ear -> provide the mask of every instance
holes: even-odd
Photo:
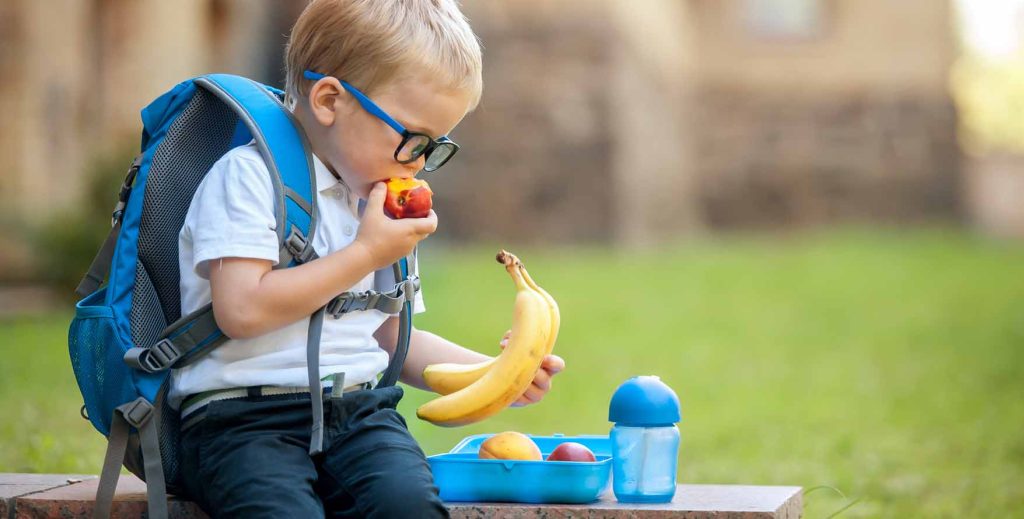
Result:
[[[330,77],[326,77],[316,81],[310,90],[308,98],[310,109],[314,118],[323,126],[332,126],[337,119],[341,105],[342,97],[345,93],[340,83],[336,78]]]

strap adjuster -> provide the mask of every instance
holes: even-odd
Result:
[[[146,424],[153,414],[154,407],[147,401],[142,396],[133,401],[118,407],[119,410],[127,423],[135,428],[139,429]]]
[[[124,358],[125,362],[135,368],[147,373],[156,373],[169,368],[182,357],[182,353],[169,338],[163,338],[148,348],[135,347],[130,349],[125,353]]]
[[[293,226],[289,234],[284,241],[283,246],[294,259],[300,263],[306,263],[316,258],[317,255],[314,249],[308,242],[298,229]]]
[[[118,195],[118,201],[112,214],[111,226],[114,227],[123,217],[125,207],[133,186],[134,181],[141,166],[143,156],[140,154],[133,159],[127,174],[123,182]]]
[[[420,290],[420,278],[415,275],[410,275],[395,287],[399,289],[398,296],[404,296],[407,301],[413,301],[416,293]]]
[[[148,349],[150,353],[147,357],[153,366],[163,369],[172,365],[181,357],[181,353],[169,338],[164,338]]]

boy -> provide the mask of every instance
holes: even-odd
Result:
[[[313,0],[296,22],[287,47],[287,102],[307,136],[313,152],[319,216],[313,245],[320,258],[293,268],[273,270],[279,258],[268,169],[252,143],[231,150],[214,165],[196,192],[179,237],[182,310],[185,314],[212,300],[217,323],[230,339],[201,360],[172,374],[170,404],[182,412],[182,465],[187,492],[213,517],[444,517],[448,514],[438,497],[426,459],[395,408],[402,395],[401,387],[369,388],[386,367],[397,336],[398,318],[373,310],[355,312],[323,322],[319,372],[342,385],[325,404],[324,452],[309,456],[311,417],[305,355],[309,315],[341,292],[373,289],[374,273],[408,254],[437,227],[436,213],[420,219],[391,220],[383,214],[384,180],[440,167],[457,149],[444,137],[477,105],[482,85],[479,43],[453,0]],[[441,362],[473,363],[489,358],[425,331],[413,330],[401,381],[425,389],[421,374],[425,365]],[[551,377],[565,366],[560,357],[548,356],[518,405],[539,401],[549,389]],[[418,295],[414,311],[425,310]]]

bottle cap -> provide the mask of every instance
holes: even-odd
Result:
[[[612,397],[609,409],[609,420],[620,425],[645,427],[673,425],[681,420],[680,404],[677,396],[674,391],[656,376],[638,376],[629,379],[619,386]]]

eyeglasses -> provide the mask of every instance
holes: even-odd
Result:
[[[431,172],[441,168],[459,150],[459,146],[445,136],[434,139],[428,135],[422,133],[409,131],[377,105],[364,94],[346,81],[338,79],[343,88],[351,94],[366,111],[383,121],[402,136],[402,141],[396,149],[394,155],[394,159],[401,164],[407,164],[415,161],[421,157],[425,156],[424,171]],[[319,80],[330,76],[308,70],[304,70],[303,77],[310,80]]]

